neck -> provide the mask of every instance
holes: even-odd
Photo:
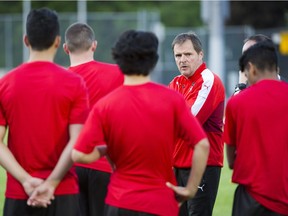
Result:
[[[70,65],[71,67],[86,63],[94,60],[93,52],[87,52],[83,53],[80,53],[82,54],[76,53],[72,53],[74,54],[70,53],[69,55],[70,59],[70,63],[72,63]]]
[[[280,80],[278,76],[278,73],[277,72],[273,73],[275,72],[271,73],[273,72],[263,72],[265,73],[261,72],[263,73],[259,73],[258,77],[256,77],[256,82],[254,83],[264,80],[278,80],[278,81]]]
[[[268,80],[266,79],[273,80],[279,80],[278,74],[276,73],[266,72],[268,73],[263,74],[260,78],[259,76],[259,80],[266,80],[264,79]]]
[[[124,75],[124,85],[139,85],[147,83],[151,81],[150,78],[150,76],[136,75]]]
[[[56,50],[51,48],[50,48],[46,50],[42,51],[32,50],[30,47],[30,53],[29,57],[28,62],[41,61],[45,61],[52,62],[54,61],[55,53],[56,55]]]

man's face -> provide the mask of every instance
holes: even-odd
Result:
[[[178,68],[179,72],[187,78],[193,75],[194,73],[202,63],[203,61],[203,53],[202,51],[198,53],[196,52],[192,43],[190,40],[186,40],[184,43],[180,44],[175,44],[174,49],[174,56],[176,64]]]

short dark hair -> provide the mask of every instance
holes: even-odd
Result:
[[[127,75],[148,75],[152,70],[155,66],[158,60],[158,55],[157,51],[158,47],[158,40],[155,34],[151,32],[140,31],[132,30],[128,30],[121,35],[115,45],[112,49],[112,55],[114,59],[119,66],[122,72]]]
[[[245,44],[247,41],[251,41],[251,40],[256,42],[256,43],[260,42],[267,41],[272,43],[271,37],[270,39],[268,36],[261,34],[256,34],[254,35],[253,35],[245,39],[244,42]]]
[[[42,8],[38,9],[34,9],[30,11],[27,17],[26,28],[26,33],[30,44],[32,48],[32,49],[40,51],[50,48],[53,44],[55,40],[56,36],[60,35],[60,27],[57,14],[56,12],[51,10],[47,8]]]
[[[195,50],[198,54],[202,51],[203,51],[202,44],[199,38],[196,34],[192,32],[187,32],[189,33],[182,33],[176,36],[173,41],[171,45],[172,47],[173,52],[175,44],[183,44],[185,41],[190,40],[192,43]]]
[[[275,47],[273,43],[269,41],[262,41],[264,42],[259,42],[255,44],[250,47],[244,52],[239,60],[239,66],[241,71],[243,71],[248,67],[248,62],[250,62],[257,67],[260,71],[264,71],[267,70],[273,72],[277,71],[278,65],[278,61],[277,52]]]
[[[65,41],[67,45],[70,52],[78,51],[78,50],[82,51],[86,51],[90,48],[92,44],[95,39],[95,37],[93,29],[88,25],[84,23],[74,23],[68,27],[65,33]]]

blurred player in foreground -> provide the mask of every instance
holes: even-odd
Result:
[[[274,45],[270,42],[260,42],[247,49],[239,60],[240,70],[244,72],[248,80],[249,87],[236,96],[232,97],[227,103],[224,133],[224,140],[227,145],[227,157],[229,166],[233,171],[232,182],[239,184],[235,192],[232,216],[273,216],[288,215],[288,171],[287,167],[288,147],[288,128],[287,124],[288,120],[288,102],[287,98],[288,92],[288,85],[278,79],[278,65],[277,54]]]

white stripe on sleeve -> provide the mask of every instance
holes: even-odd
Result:
[[[199,89],[199,91],[196,99],[195,102],[191,108],[191,111],[194,116],[196,116],[199,112],[203,106],[212,88],[214,81],[214,76],[212,72],[208,69],[206,69],[201,73],[203,81],[200,91]]]

